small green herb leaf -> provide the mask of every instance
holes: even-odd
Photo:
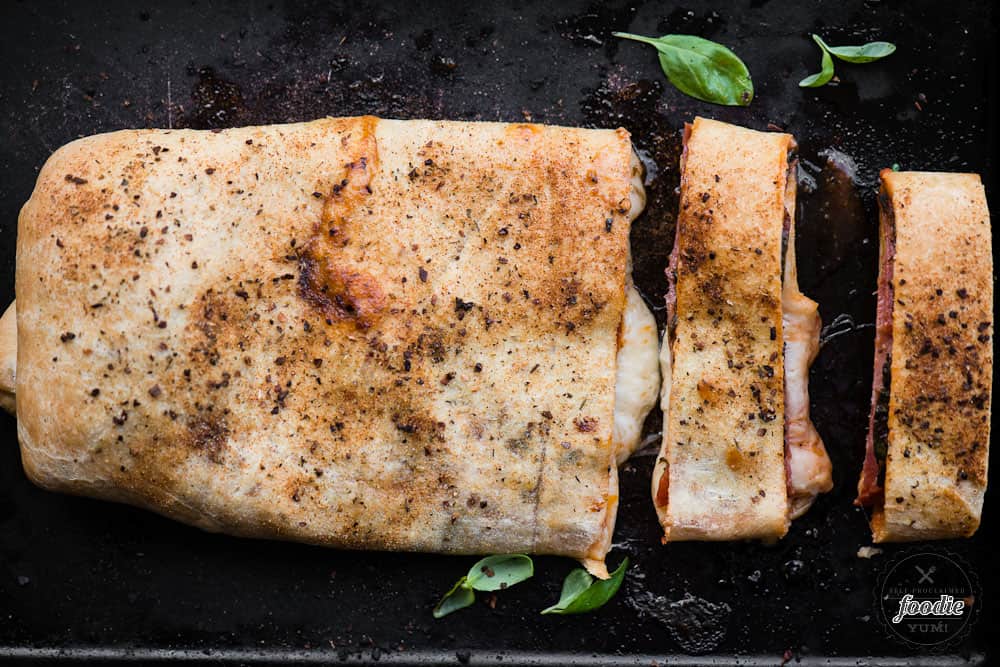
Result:
[[[470,569],[466,579],[470,588],[481,591],[492,591],[501,590],[530,578],[533,574],[533,562],[528,556],[521,554],[492,555],[479,561]]]
[[[751,76],[746,66],[738,56],[725,46],[697,36],[675,34],[654,38],[615,31],[614,36],[653,45],[659,52],[659,59],[661,67],[670,82],[684,94],[706,102],[734,106],[747,106],[753,98],[754,91]]]
[[[620,565],[607,580],[596,580],[583,569],[575,569],[568,575],[564,581],[559,601],[554,605],[543,610],[541,614],[559,614],[564,615],[585,613],[600,608],[617,593],[623,580],[629,562],[627,556]]]
[[[444,597],[439,602],[435,607],[433,611],[433,617],[437,619],[441,618],[453,612],[469,606],[473,604],[475,599],[475,595],[472,589],[469,585],[466,577],[462,577]]]
[[[810,75],[799,82],[799,87],[821,87],[830,81],[834,74],[834,65],[833,60],[825,44],[820,37],[814,34],[812,36],[815,42],[820,46],[822,53],[822,58],[821,71],[815,74]]]
[[[899,172],[900,170],[900,165],[897,163],[893,163],[891,166],[891,170],[894,172]]]
[[[570,604],[579,598],[586,590],[592,586],[594,579],[586,570],[580,568],[572,570],[564,580],[559,601],[554,605],[547,608],[541,612],[542,614],[559,613],[568,613],[566,610]]]
[[[433,610],[433,618],[440,618],[460,609],[470,606],[475,600],[475,590],[484,591],[492,591],[501,590],[527,579],[533,575],[533,562],[528,556],[520,554],[507,554],[486,557],[477,562],[469,571],[467,575],[462,577],[440,601]]]
[[[888,42],[873,42],[858,46],[844,46],[832,47],[828,45],[820,38],[814,35],[814,39],[818,40],[822,48],[832,55],[847,62],[858,64],[868,63],[885,57],[895,52],[897,46]]]
[[[858,64],[868,63],[886,57],[896,51],[896,46],[888,42],[873,42],[859,46],[846,46],[832,47],[826,44],[823,39],[815,34],[811,34],[813,39],[822,50],[822,67],[820,72],[805,78],[798,84],[802,87],[820,87],[830,81],[834,74],[833,56],[847,62]]]

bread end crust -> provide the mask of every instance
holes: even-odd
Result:
[[[984,190],[977,174],[884,171],[881,175],[896,223],[896,253],[893,277],[894,300],[888,445],[884,502],[872,518],[874,540],[880,542],[969,537],[979,525],[988,466],[992,380],[993,288],[990,220]]]

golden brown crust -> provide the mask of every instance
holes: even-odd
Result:
[[[612,437],[617,334],[623,311],[628,236],[631,146],[626,132],[551,127],[348,118],[210,132],[128,131],[86,138],[59,149],[42,170],[34,194],[21,213],[18,242],[18,424],[25,470],[42,487],[138,504],[210,530],[260,537],[277,537],[344,547],[467,552],[530,551],[604,560],[618,496]]]
[[[697,117],[690,132],[682,178],[678,234],[679,254],[676,282],[677,323],[671,341],[669,410],[665,418],[664,443],[653,484],[654,504],[668,498],[667,507],[657,507],[667,540],[718,540],[781,537],[787,530],[788,521],[783,432],[784,409],[781,290],[781,245],[788,152],[793,145],[791,135],[757,132]],[[661,492],[660,478],[667,474],[669,493]]]
[[[891,389],[889,407],[889,443],[886,470],[884,511],[872,522],[876,542],[970,536],[978,526],[987,479],[992,379],[993,292],[990,218],[980,177],[972,174],[882,171],[882,185],[895,219],[894,309],[892,319]]]

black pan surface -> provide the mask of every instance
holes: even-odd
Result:
[[[990,197],[997,198],[997,20],[990,2],[790,1],[701,2],[386,2],[116,2],[9,2],[0,7],[0,290],[4,306],[12,299],[17,215],[50,151],[79,136],[129,127],[215,128],[361,114],[409,118],[522,121],[628,129],[647,164],[648,207],[631,232],[638,285],[663,320],[664,273],[674,227],[681,126],[697,114],[763,129],[779,127],[797,136],[802,160],[798,248],[801,289],[820,303],[828,339],[812,371],[813,415],[835,463],[836,487],[777,544],[678,544],[663,548],[647,490],[653,455],[635,458],[622,469],[622,497],[612,565],[627,554],[635,564],[620,594],[600,612],[575,618],[537,615],[557,597],[563,576],[576,565],[566,559],[537,557],[535,579],[443,620],[432,620],[431,607],[475,559],[429,555],[345,552],[206,534],[133,508],[43,492],[28,483],[20,464],[14,418],[0,416],[0,660],[280,662],[366,661],[531,664],[676,662],[680,664],[922,664],[987,663],[996,656],[998,576],[991,547],[999,535],[996,492],[988,493],[982,528],[974,539],[919,547],[957,554],[982,587],[978,620],[962,641],[943,650],[909,648],[892,640],[876,619],[874,586],[890,559],[913,546],[890,546],[870,561],[856,555],[871,540],[864,515],[851,505],[862,455],[871,378],[877,241],[874,190],[881,167],[980,172]],[[649,34],[692,33],[723,42],[740,54],[754,75],[756,98],[748,109],[717,107],[682,96],[665,81],[651,49],[611,38],[612,29]],[[796,82],[819,66],[811,31],[838,45],[885,39],[899,45],[895,56],[866,66],[838,65],[839,83],[815,90],[801,90]],[[656,413],[647,422],[647,434],[660,431]]]

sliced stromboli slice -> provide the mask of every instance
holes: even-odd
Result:
[[[874,542],[965,537],[972,535],[979,525],[987,477],[991,409],[993,310],[991,227],[983,186],[977,174],[882,171],[880,199],[880,260],[873,393],[864,464],[859,484],[858,503],[870,508]]]
[[[668,324],[661,350],[663,442],[652,480],[653,499],[666,541],[776,538],[785,534],[790,520],[808,508],[816,494],[831,488],[829,458],[808,416],[808,368],[818,348],[819,323],[816,304],[798,292],[794,257],[795,165],[789,158],[795,147],[791,135],[759,132],[699,118],[685,129],[680,208],[675,243],[668,271]]]
[[[615,522],[618,493],[616,459],[632,449],[658,386],[655,339],[645,328],[652,317],[630,283],[629,224],[643,205],[641,170],[625,130],[589,130],[520,124],[395,121],[364,117],[208,132],[151,130],[118,132],[74,141],[51,156],[19,218],[16,305],[0,322],[0,399],[16,410],[24,471],[42,487],[139,505],[209,530],[350,548],[469,553],[535,552],[572,556],[601,577]],[[625,384],[616,375],[618,367],[635,369]]]

